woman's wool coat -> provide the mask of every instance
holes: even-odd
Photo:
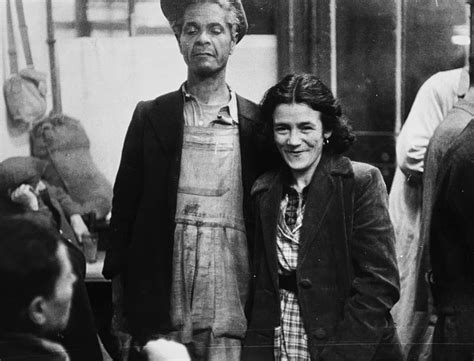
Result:
[[[300,307],[312,360],[402,360],[401,352],[394,324],[389,311],[399,298],[399,278],[394,249],[394,234],[388,211],[386,188],[379,170],[367,164],[354,162],[341,156],[323,154],[309,187],[300,239],[296,277]],[[253,265],[253,293],[250,316],[250,321],[243,352],[243,360],[273,360],[274,328],[280,324],[280,307],[276,245],[276,231],[283,186],[283,171],[264,174],[254,185],[252,193],[255,202],[256,222],[255,251]]]

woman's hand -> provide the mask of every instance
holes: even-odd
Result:
[[[39,211],[39,205],[37,196],[32,186],[26,184],[22,184],[10,193],[10,197],[11,201],[17,204],[22,205],[25,209],[35,211]]]

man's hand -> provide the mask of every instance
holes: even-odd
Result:
[[[187,350],[185,346],[181,344],[176,342],[163,339],[159,339],[157,340],[150,341],[143,347],[143,351],[148,361],[169,361],[173,360],[180,361],[190,361],[191,359]]]
[[[79,243],[82,244],[82,239],[83,235],[89,235],[90,233],[87,227],[82,218],[79,214],[74,214],[70,216],[70,222],[74,232],[77,238]]]
[[[28,210],[37,211],[39,210],[39,205],[37,196],[34,191],[33,187],[27,184],[22,184],[11,192],[10,197],[11,201],[17,204],[21,205]]]

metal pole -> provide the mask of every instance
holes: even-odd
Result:
[[[54,29],[52,9],[52,0],[46,0],[47,18],[47,34],[48,36],[47,41],[49,48],[50,71],[51,75],[51,80],[53,107],[52,113],[55,114],[62,113],[61,95],[60,90],[59,72],[56,65],[55,46]]]
[[[474,32],[474,23],[473,19],[474,11],[474,0],[469,0],[465,1],[470,5],[470,41],[469,62],[469,69],[470,87],[474,87],[474,46],[473,42],[474,38],[473,36]]]

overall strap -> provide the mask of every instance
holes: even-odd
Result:
[[[28,68],[34,68],[33,62],[28,34],[28,29],[26,24],[23,4],[23,0],[16,0],[16,4],[18,21],[19,25],[20,33],[22,40],[23,48],[25,56],[26,64]]]
[[[10,69],[10,74],[14,74],[18,73],[18,64],[17,53],[14,34],[12,15],[11,6],[10,0],[7,0],[7,25],[8,45],[8,49]]]

